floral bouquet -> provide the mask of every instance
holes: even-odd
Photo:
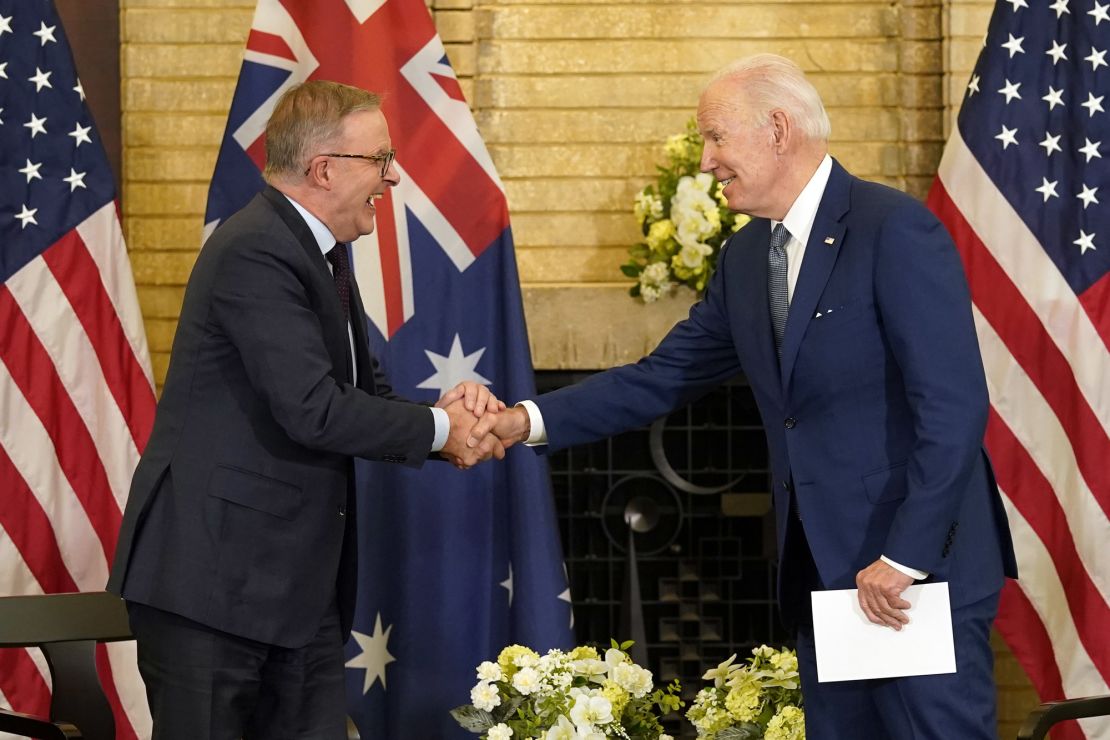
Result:
[[[653,689],[652,672],[634,664],[625,652],[632,643],[614,644],[601,658],[593,647],[578,647],[568,653],[554,649],[542,656],[528,648],[517,645],[506,647],[494,662],[484,661],[477,669],[478,682],[471,691],[471,704],[453,709],[451,714],[464,728],[489,740],[530,739],[549,740],[603,740],[610,737],[628,740],[672,740],[663,732],[658,717],[679,709],[683,704],[678,695],[680,688],[677,680],[665,688]]]
[[[729,211],[720,185],[711,174],[699,172],[703,142],[692,119],[685,132],[668,138],[663,148],[669,164],[658,167],[657,182],[644,188],[634,199],[634,213],[645,239],[628,249],[632,259],[621,267],[623,274],[638,281],[629,291],[632,296],[651,302],[672,291],[680,283],[702,293],[715,266],[721,247],[730,236],[749,221],[749,217]]]
[[[696,727],[699,738],[710,740],[750,740],[758,738],[769,740],[805,740],[805,729],[796,653],[790,650],[776,650],[764,645],[753,650],[753,657],[744,665],[733,665],[736,655],[705,674],[703,678],[713,680],[713,686],[700,690],[686,716]]]

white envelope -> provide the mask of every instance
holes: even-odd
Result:
[[[902,596],[913,605],[906,611],[911,621],[899,631],[869,622],[860,608],[856,589],[812,592],[814,634],[818,680],[824,682],[949,673],[956,672],[948,585],[944,582],[909,586]]]

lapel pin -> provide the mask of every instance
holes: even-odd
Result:
[[[835,242],[835,238],[832,236],[828,236],[824,239],[824,243],[827,245],[833,245]]]

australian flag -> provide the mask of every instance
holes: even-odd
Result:
[[[208,199],[206,235],[262,188],[265,124],[277,98],[289,87],[308,79],[329,79],[382,93],[401,182],[378,202],[376,231],[352,244],[355,272],[366,307],[371,347],[399,394],[431,402],[462,380],[476,380],[509,402],[532,396],[534,384],[504,191],[423,0],[259,0]],[[470,737],[449,718],[449,709],[468,702],[477,664],[514,642],[541,650],[570,644],[573,613],[544,459],[515,447],[503,463],[489,463],[465,472],[432,461],[417,472],[397,466],[359,462],[360,591],[354,629],[347,651],[349,711],[364,738],[421,738]]]

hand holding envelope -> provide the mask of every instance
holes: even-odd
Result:
[[[857,589],[812,592],[813,621],[818,680],[823,682],[948,673],[956,672],[948,583],[943,582],[910,586],[901,596],[910,603],[910,622],[897,631],[871,622],[861,610]]]

